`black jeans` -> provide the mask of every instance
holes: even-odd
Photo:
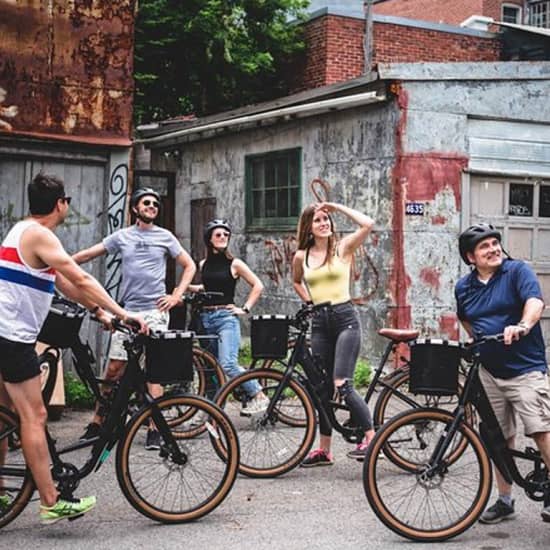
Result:
[[[350,409],[354,419],[365,431],[372,428],[373,424],[371,415],[367,405],[353,387],[353,377],[361,345],[361,326],[358,314],[351,302],[327,306],[316,311],[312,323],[312,350],[314,355],[318,357],[332,380],[339,379],[346,380],[346,384],[341,390],[341,394]],[[333,428],[320,416],[320,434],[330,436]]]

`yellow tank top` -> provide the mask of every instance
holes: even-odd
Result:
[[[314,269],[307,267],[307,250],[306,252],[303,264],[304,280],[306,283],[312,300],[314,304],[329,302],[334,305],[346,302],[350,300],[350,278],[351,264],[342,261],[338,255],[334,255],[330,264],[328,262],[319,268]]]

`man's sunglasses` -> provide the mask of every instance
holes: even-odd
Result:
[[[64,201],[66,204],[70,205],[71,201],[72,201],[72,197],[70,196],[63,196],[65,197],[60,197],[59,201],[60,200]]]
[[[142,201],[142,204],[147,207],[150,206],[152,206],[158,209],[160,207],[160,203],[159,202],[152,200],[146,199]]]

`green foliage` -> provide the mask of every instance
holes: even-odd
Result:
[[[93,395],[85,385],[74,375],[70,373],[65,373],[64,378],[64,382],[66,405],[70,407],[82,409],[92,409],[94,405],[94,399]]]
[[[288,22],[303,20],[308,0],[140,0],[135,33],[135,78],[136,82],[135,115],[138,123],[193,113],[198,116],[280,96],[286,93],[284,74],[293,55],[304,48],[301,39],[301,26]]]
[[[354,376],[354,383],[355,387],[366,387],[369,383],[372,375],[372,371],[370,366],[366,360],[360,358],[357,362],[355,371]]]
[[[251,348],[249,344],[244,344],[239,348],[238,364],[245,367],[246,367],[252,364]]]

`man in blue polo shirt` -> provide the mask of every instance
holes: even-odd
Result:
[[[455,289],[458,317],[470,336],[504,333],[504,344],[494,343],[483,346],[481,352],[482,366],[479,376],[510,448],[514,446],[516,429],[515,415],[519,416],[524,425],[525,434],[534,439],[546,464],[550,469],[550,390],[548,382],[544,343],[539,322],[544,306],[540,285],[532,269],[524,262],[504,257],[501,245],[501,234],[492,225],[481,223],[468,228],[459,236],[459,248],[462,259],[474,268],[470,273],[459,280]],[[492,524],[515,517],[514,502],[511,497],[512,488],[496,468],[495,473],[499,495],[498,500],[481,515],[480,522]],[[550,523],[550,499],[545,499],[542,519]]]

